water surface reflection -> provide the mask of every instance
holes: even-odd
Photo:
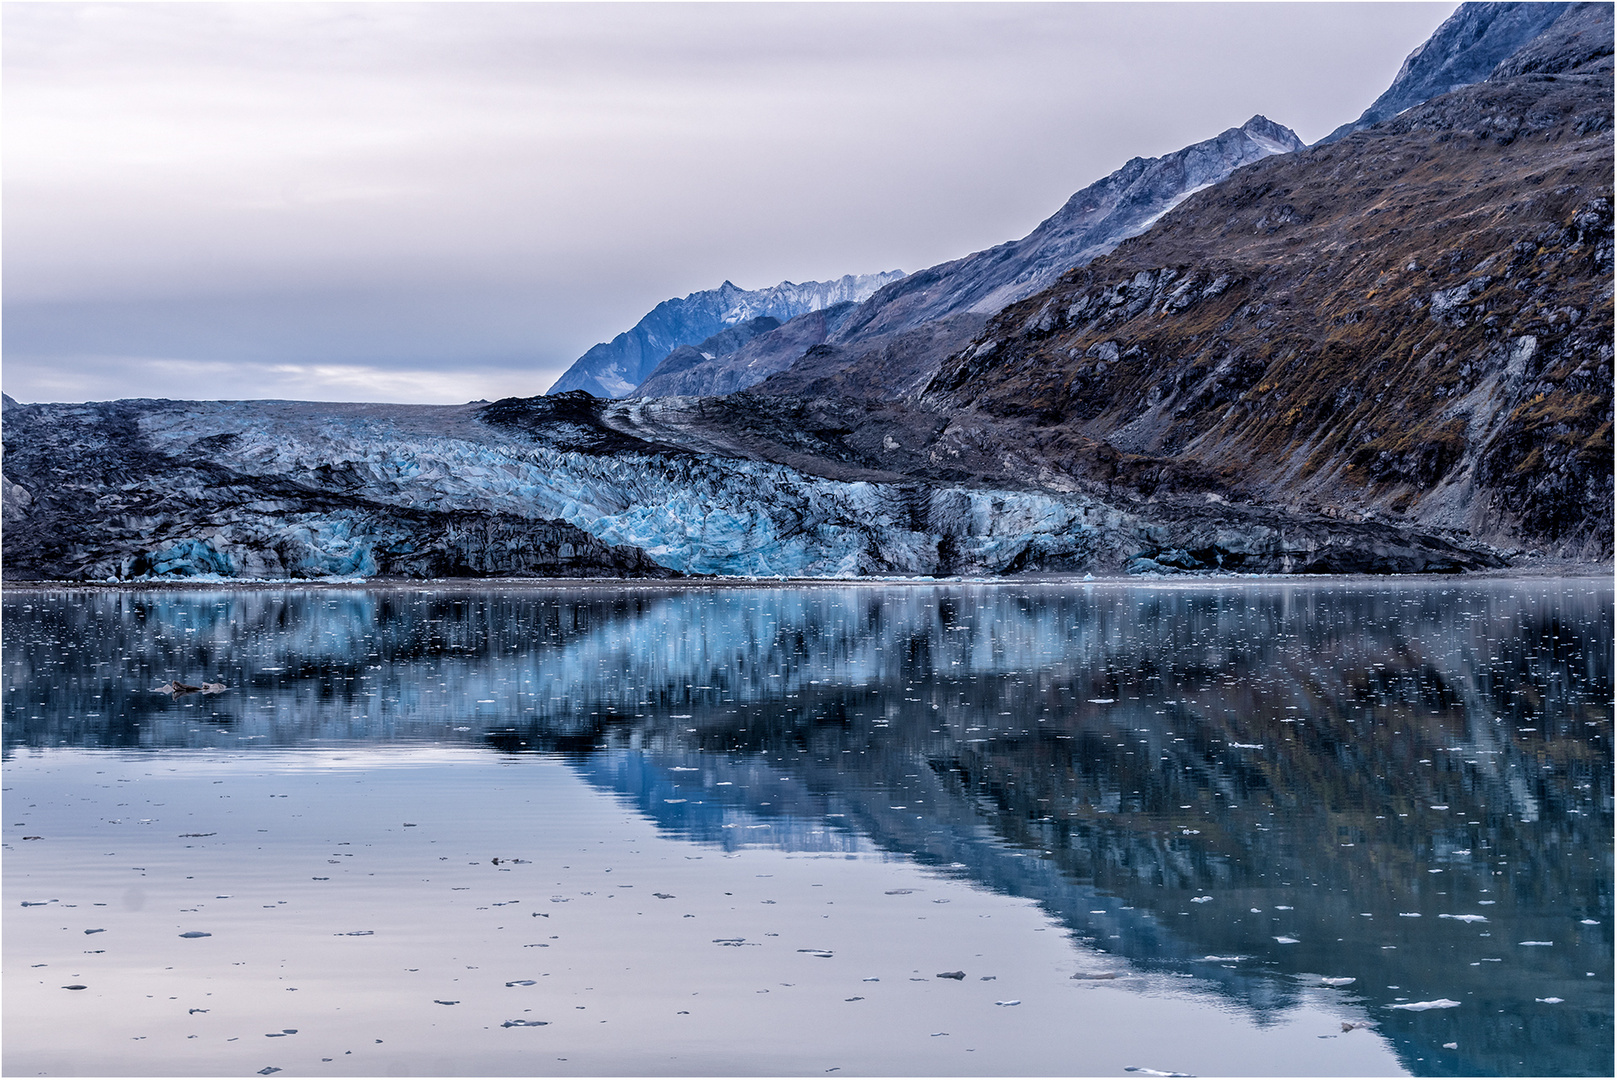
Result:
[[[1475,583],[960,585],[824,588],[596,588],[518,592],[467,588],[9,593],[5,596],[5,758],[71,748],[259,754],[272,749],[425,744],[484,748],[501,760],[544,755],[640,813],[666,836],[733,853],[756,848],[827,855],[890,851],[962,882],[1035,901],[1081,945],[1116,961],[1073,974],[1183,977],[1262,1023],[1277,1023],[1321,987],[1370,1015],[1407,1070],[1429,1075],[1608,1074],[1612,1064],[1611,582],[1576,580]],[[162,696],[151,688],[168,679],[224,681],[225,694]],[[1397,1007],[1437,1000],[1460,1004],[1416,1011]]]

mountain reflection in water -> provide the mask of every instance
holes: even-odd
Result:
[[[632,804],[670,833],[730,849],[756,844],[814,853],[884,849],[1042,906],[1085,943],[1117,956],[1118,969],[1188,973],[1262,1019],[1288,1009],[1324,977],[1346,978],[1409,1069],[1419,1074],[1607,1074],[1612,1062],[1612,584],[1606,580],[1561,581],[927,585],[775,588],[596,587],[529,591],[459,588],[7,592],[3,753],[62,747],[258,749],[363,742],[484,744],[497,753],[562,753],[591,784]],[[170,679],[225,681],[227,694],[168,698],[151,688]],[[1462,1007],[1413,1012],[1387,1006],[1440,999]]]

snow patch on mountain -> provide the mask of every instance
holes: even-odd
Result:
[[[627,331],[589,349],[546,392],[554,394],[570,390],[584,390],[599,397],[626,397],[653,372],[659,362],[680,346],[697,345],[725,328],[764,316],[785,320],[843,302],[864,300],[881,287],[904,276],[901,270],[846,276],[831,281],[794,283],[788,280],[762,290],[745,290],[726,280],[717,288],[662,302]]]

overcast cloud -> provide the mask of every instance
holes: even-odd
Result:
[[[1362,112],[1455,4],[800,4],[278,3],[76,4],[4,4],[4,390],[20,400],[88,400],[131,396],[444,402],[542,392],[583,350],[626,329],[660,300],[731,281],[746,288],[897,268],[914,270],[1025,234],[1073,193],[1134,157],[1162,155],[1264,113],[1310,142]]]

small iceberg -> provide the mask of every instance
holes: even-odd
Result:
[[[1410,1011],[1425,1011],[1435,1009],[1445,1009],[1461,1006],[1460,1002],[1444,998],[1430,1001],[1403,1003],[1390,1005],[1389,1008]]]

